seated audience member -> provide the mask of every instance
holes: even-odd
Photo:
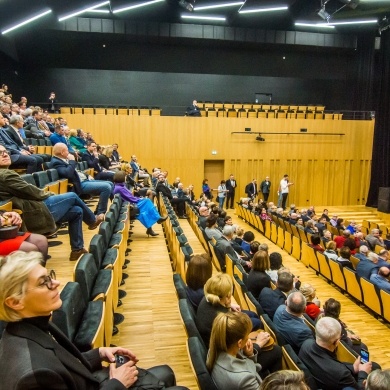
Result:
[[[321,214],[321,219],[324,218],[325,218],[327,222],[330,222],[329,213],[328,209],[324,209],[322,215]]]
[[[251,231],[246,231],[243,236],[243,243],[242,241],[241,246],[248,254],[250,251],[250,244],[255,238],[254,233]]]
[[[348,238],[344,241],[344,246],[348,247],[351,251],[351,255],[352,254],[354,255],[356,252],[356,244],[355,237],[352,236]]]
[[[199,208],[199,212],[198,225],[204,229],[205,229],[207,225],[206,226],[207,219],[210,214],[210,209],[206,206],[202,206]]]
[[[314,235],[314,234],[318,234],[318,231],[317,226],[316,228],[313,220],[309,220],[306,224],[306,226],[304,230],[307,233]]]
[[[330,224],[334,227],[336,227],[337,223],[338,216],[337,215],[333,215],[329,222],[330,222]]]
[[[380,267],[377,274],[371,274],[370,279],[371,282],[379,288],[389,293],[390,293],[390,280],[389,282],[390,269],[387,267],[383,266],[381,267]]]
[[[26,252],[36,251],[41,253],[45,263],[46,263],[48,252],[48,245],[47,238],[43,235],[26,232],[27,233],[19,232],[17,236],[13,238],[8,238],[6,239],[0,238],[0,256],[5,256],[15,251],[20,250]],[[6,227],[17,226],[20,228],[22,224],[22,219],[18,213],[0,210],[0,227]]]
[[[321,217],[317,223],[315,225],[316,229],[317,227],[318,232],[321,237],[323,236],[324,232],[326,229],[326,219],[327,218]]]
[[[356,232],[354,236],[356,248],[360,248],[360,246],[364,245],[368,247],[368,243],[365,239],[364,234],[361,232]]]
[[[302,218],[298,218],[295,225],[297,229],[303,230],[304,232],[305,227],[303,221],[303,219]]]
[[[84,143],[80,141],[80,140],[77,136],[77,130],[73,129],[72,128],[69,132],[69,138],[68,140],[71,147],[77,152],[81,155],[87,151],[87,150]]]
[[[314,287],[310,284],[308,283],[303,283],[300,288],[300,292],[302,293],[306,300],[306,309],[305,311],[308,316],[313,320],[315,320],[322,311],[320,308],[320,302],[316,297],[316,291]]]
[[[292,225],[296,225],[299,217],[298,218],[298,214],[294,212],[292,212],[289,217],[288,222]]]
[[[75,151],[68,141],[65,136],[65,127],[58,125],[55,126],[55,131],[49,138],[53,146],[58,143],[62,143],[67,145],[69,153],[71,153],[75,155],[75,157],[78,156],[77,152]]]
[[[278,270],[281,268],[282,264],[282,258],[281,254],[277,252],[274,252],[269,255],[270,265],[270,269],[266,271],[269,276],[270,276],[271,280],[275,285],[278,279]]]
[[[35,233],[46,234],[53,234],[57,229],[56,224],[60,225],[65,222],[69,222],[69,232],[71,249],[70,260],[77,260],[82,254],[87,252],[84,246],[82,227],[82,220],[88,225],[90,230],[96,229],[100,223],[105,219],[103,214],[96,216],[75,193],[69,193],[58,195],[42,190],[35,186],[27,183],[17,174],[13,171],[8,169],[11,160],[7,154],[1,154],[4,149],[0,144],[0,196],[0,200],[11,200],[14,207],[23,211],[23,221],[28,231]]]
[[[227,214],[226,215],[226,211],[223,210],[218,208],[217,223],[218,227],[222,230],[225,225],[225,218]]]
[[[87,162],[89,168],[94,168],[94,178],[98,180],[102,180],[113,181],[114,172],[109,171],[101,167],[99,163],[98,155],[96,149],[96,143],[93,141],[87,141],[87,151],[82,156],[82,160]]]
[[[353,234],[357,232],[357,225],[355,221],[353,220],[351,220],[349,224],[346,228],[346,230],[349,230],[351,234]]]
[[[341,340],[345,342],[351,348],[360,355],[360,349],[364,349],[368,350],[367,346],[363,343],[361,341],[358,335],[354,334],[352,331],[348,330],[347,325],[340,319],[341,307],[341,303],[333,298],[329,298],[325,303],[323,307],[323,313],[318,317],[320,318],[323,316],[327,317],[331,317],[335,319],[340,323],[341,327]]]
[[[315,212],[314,206],[310,206],[308,210],[307,211],[308,216],[311,218],[315,217],[316,213]]]
[[[289,294],[286,301],[286,305],[282,305],[278,307],[273,318],[273,322],[277,330],[293,348],[297,354],[305,340],[313,339],[313,333],[305,323],[302,317],[303,313],[305,313],[306,305],[306,300],[301,292],[294,292]]]
[[[360,277],[364,277],[369,280],[370,280],[372,274],[377,274],[380,267],[378,263],[378,256],[374,252],[370,252],[367,257],[363,258],[364,257],[360,257],[360,261],[358,263],[356,267],[356,272]]]
[[[209,239],[215,238],[215,240],[216,240],[222,237],[222,233],[217,227],[217,219],[215,215],[213,213],[209,215],[206,222],[206,227],[205,232]]]
[[[233,284],[231,278],[228,274],[218,273],[210,278],[206,283],[204,287],[204,293],[205,295],[198,307],[196,318],[196,325],[207,347],[209,344],[212,327],[213,322],[218,313],[236,312],[241,311],[240,306],[231,302],[233,288]],[[252,323],[252,331],[262,328],[261,322],[255,313],[248,311],[243,311],[250,316]]]
[[[344,225],[344,219],[342,218],[338,218],[336,222],[336,226],[335,227],[340,231],[344,230],[346,229]]]
[[[260,304],[264,311],[272,320],[276,311],[280,305],[284,305],[286,301],[288,294],[292,291],[293,287],[293,275],[289,272],[282,272],[278,274],[278,279],[276,285],[276,289],[274,290],[268,287],[263,288],[258,298]]]
[[[385,246],[386,249],[389,250],[390,250],[390,234],[386,234],[386,239],[383,240],[383,242]]]
[[[142,169],[140,165],[136,156],[132,154],[130,164],[133,170],[133,177],[138,176],[138,179],[145,179],[148,186],[149,183],[150,177],[150,176],[146,171],[145,169]]]
[[[324,255],[330,259],[337,260],[339,256],[336,250],[336,243],[333,241],[329,241],[326,245],[326,250],[324,251]]]
[[[344,267],[350,268],[350,269],[354,270],[353,266],[350,260],[351,254],[351,250],[347,246],[343,246],[340,250],[339,252],[340,256],[338,257],[336,261]]]
[[[86,148],[87,144],[87,142],[86,133],[81,129],[77,129],[77,138],[80,143]]]
[[[260,372],[262,368],[258,361],[258,353],[249,337],[252,328],[252,324],[249,317],[242,313],[229,312],[218,314],[214,320],[211,334],[209,351],[206,364],[208,369],[211,373],[212,379],[219,389],[230,390],[237,389],[258,390],[261,382]],[[260,346],[265,345],[270,336],[268,333],[262,332],[257,335],[254,342]]]
[[[118,148],[118,144],[114,143],[113,145],[112,143],[112,152],[111,161],[116,163],[118,164],[122,162],[123,160],[119,153]]]
[[[99,180],[93,180],[82,172],[77,171],[77,164],[72,154],[70,154],[66,145],[62,143],[58,143],[53,146],[53,157],[49,166],[57,170],[60,178],[67,178],[69,182],[73,185],[72,190],[78,195],[90,195],[99,196],[99,201],[96,210],[96,215],[105,214],[107,210],[108,201],[113,192],[114,186],[111,182]]]
[[[236,231],[236,235],[234,239],[235,240],[237,244],[241,246],[243,240],[242,238],[244,234],[244,229],[240,227],[237,227]]]
[[[360,260],[368,260],[368,256],[369,250],[367,246],[365,245],[363,245],[359,247],[359,252],[354,255],[354,256]]]
[[[334,237],[334,240],[336,243],[337,248],[340,249],[343,245],[344,247],[345,240],[350,237],[351,233],[350,234],[349,230],[344,230],[341,236],[338,236]]]
[[[259,215],[262,222],[264,223],[266,220],[271,221],[272,221],[272,219],[267,213],[267,211],[265,207],[262,207]]]
[[[390,267],[389,258],[389,251],[385,250],[387,249],[382,249],[378,254],[378,264],[381,268],[382,266],[386,267]]]
[[[305,382],[304,371],[281,370],[267,376],[263,381],[261,385],[259,390],[310,390],[310,388]]]
[[[319,235],[317,234],[313,234],[310,238],[311,242],[312,243],[308,245],[317,251],[322,252],[324,252],[324,248],[320,245],[321,239]]]
[[[379,229],[372,229],[370,234],[366,235],[366,237],[365,238],[368,243],[369,247],[369,249],[373,251],[375,250],[375,246],[378,245],[384,247],[385,247],[385,245],[382,238],[381,238]]]
[[[253,241],[250,245],[250,250],[249,255],[250,259],[253,259],[253,257],[259,250],[261,244],[257,241]]]
[[[192,105],[191,104],[188,108],[187,106],[186,114],[187,116],[191,116],[200,117],[201,115],[198,105],[196,100],[193,100]]]
[[[186,281],[187,285],[186,289],[187,297],[190,302],[196,311],[204,295],[204,286],[208,279],[210,279],[212,275],[212,264],[211,259],[209,255],[205,253],[193,256],[189,262],[188,267],[186,273]]]
[[[243,259],[236,253],[231,244],[231,242],[233,239],[235,227],[226,225],[223,229],[222,233],[222,237],[217,240],[215,249],[216,254],[221,267],[221,271],[225,271],[226,267],[226,263],[225,256],[228,254],[232,259],[240,264],[247,270],[251,268],[251,262]]]
[[[164,184],[165,180],[165,178],[164,174],[159,174],[158,178],[158,182],[156,186],[156,193],[158,197],[160,193],[168,198],[172,206],[176,205],[177,211],[179,218],[184,219],[188,218],[186,214],[185,213],[185,206],[186,200],[184,199],[180,199],[175,195],[173,195],[170,189]]]
[[[363,364],[360,361],[360,355],[356,360],[354,365],[340,362],[336,359],[335,351],[340,341],[341,335],[341,325],[335,318],[325,317],[319,320],[316,325],[316,336],[315,340],[310,339],[305,341],[302,346],[299,353],[299,357],[310,371],[317,383],[318,388],[325,390],[341,390],[347,387],[355,389],[364,389],[363,381],[366,379],[372,368],[372,363],[370,362]]]
[[[269,257],[267,252],[261,251],[257,251],[253,257],[252,262],[252,266],[246,281],[246,285],[249,291],[257,298],[260,294],[263,288],[267,287],[270,288],[271,286],[271,278],[266,272],[270,267]]]
[[[43,267],[41,254],[34,252],[26,253],[18,251],[9,256],[0,258],[0,320],[8,322],[0,343],[0,373],[2,380],[2,389],[21,389],[25,390],[40,389],[121,389],[132,387],[138,379],[137,358],[130,350],[120,347],[102,347],[81,353],[73,343],[50,320],[52,311],[60,308],[62,304],[59,288],[60,283],[56,278],[54,271],[49,272]],[[175,377],[173,371],[167,366],[160,366],[149,369],[151,373],[161,380],[167,388],[175,385]],[[116,354],[128,357],[129,361],[116,369],[115,360]],[[110,363],[110,368],[103,370],[102,361]]]
[[[373,370],[369,375],[365,386],[365,390],[388,390],[390,387],[390,370],[382,370],[376,369],[378,370]]]
[[[114,174],[114,181],[115,185],[114,190],[114,194],[119,194],[123,200],[137,205],[139,212],[136,218],[138,220],[147,228],[146,233],[149,237],[149,235],[153,237],[159,235],[153,231],[152,227],[156,222],[160,224],[164,222],[169,216],[161,217],[156,208],[149,198],[140,198],[136,197],[126,188],[125,183],[125,174],[122,170]]]
[[[326,244],[330,241],[332,240],[332,235],[330,231],[328,230],[324,230],[323,233],[323,237],[322,235],[321,239],[325,246],[326,248]]]
[[[134,180],[132,176],[132,169],[129,163],[122,163],[120,167],[121,171],[125,172],[126,176],[126,181],[125,181],[127,189],[134,193],[134,195],[141,197],[148,197],[153,203],[156,193],[151,188],[147,187],[145,187],[143,183],[139,183]]]

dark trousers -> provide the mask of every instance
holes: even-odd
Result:
[[[289,193],[282,193],[282,206],[281,206],[283,209],[284,210],[286,209],[286,205],[288,194]]]
[[[173,205],[171,206],[176,205],[178,215],[181,216],[183,216],[185,213],[185,203],[186,203],[185,199],[174,198],[170,200],[170,203]]]
[[[232,193],[228,192],[226,196],[226,206],[227,210],[229,208],[234,208],[234,199],[235,195],[234,190]]]
[[[32,157],[36,155],[24,155],[20,154],[16,161],[11,157],[12,162],[10,166],[10,169],[19,168],[26,168],[27,172],[25,173],[31,174],[35,172],[40,171],[42,170],[42,166],[43,160],[38,157]]]
[[[266,203],[268,201],[269,193],[263,193],[263,199]]]

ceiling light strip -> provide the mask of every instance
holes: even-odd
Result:
[[[300,22],[296,22],[295,25],[296,26],[310,27],[321,28],[326,28],[333,29],[336,27],[331,25],[320,23],[310,23]]]
[[[101,7],[110,3],[110,1],[109,0],[100,3],[93,6],[88,7],[70,14],[59,18],[58,21],[61,22],[68,19],[79,15],[86,12],[92,11],[97,8]]]
[[[155,4],[166,0],[151,0],[153,1],[148,1],[146,2],[133,5],[120,8],[116,9],[111,12],[115,13],[113,14],[131,10],[138,8]]]
[[[242,9],[238,12],[242,14],[249,13],[253,13],[270,12],[277,11],[288,10],[288,6],[282,6],[278,7],[266,8],[248,9],[248,10]]]
[[[205,6],[200,6],[194,7],[194,11],[206,10],[208,9],[223,8],[237,6],[241,6],[245,4],[244,0],[239,2],[234,2],[218,4]]]
[[[207,20],[222,21],[226,21],[226,18],[224,17],[219,17],[205,16],[181,15],[181,18],[186,19],[203,20]]]
[[[376,20],[355,20],[339,22],[334,22],[330,21],[329,24],[332,25],[336,26],[339,25],[347,25],[364,24],[373,24],[378,23],[378,20],[374,19]]]
[[[3,35],[8,33],[16,29],[32,22],[49,14],[53,11],[51,9],[42,12],[37,15],[19,23],[3,31],[2,32]]]
[[[109,10],[105,10],[93,9],[94,10],[89,10],[85,12],[96,13],[100,13],[109,14],[110,12]]]

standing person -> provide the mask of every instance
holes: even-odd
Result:
[[[223,209],[224,202],[225,200],[226,194],[228,191],[226,187],[226,181],[224,180],[223,179],[217,189],[218,193],[218,200],[220,209]]]
[[[282,203],[281,207],[282,207],[284,211],[286,209],[286,205],[287,199],[289,192],[289,187],[295,183],[293,183],[289,182],[289,177],[286,173],[280,183],[280,192],[282,196]]]
[[[247,184],[245,188],[245,193],[247,194],[248,198],[252,199],[252,200],[256,197],[258,192],[257,187],[257,180],[255,179],[253,179],[251,183]]]
[[[58,106],[56,97],[55,92],[51,92],[51,93],[48,100],[49,101],[48,110],[51,113],[59,113],[59,106]]]
[[[260,191],[262,192],[264,201],[267,202],[268,200],[269,195],[270,191],[271,183],[268,176],[261,182],[260,187]]]
[[[229,178],[226,182],[226,188],[228,191],[226,195],[226,209],[230,209],[229,208],[233,209],[234,207],[235,188],[237,187],[237,183],[235,179],[233,174],[231,174]]]
[[[203,193],[207,198],[211,200],[212,199],[212,195],[210,186],[208,184],[208,179],[204,179],[202,183],[202,191]]]

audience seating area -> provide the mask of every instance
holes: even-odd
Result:
[[[104,115],[119,115],[150,116],[161,116],[161,108],[158,107],[132,106],[129,107],[123,107],[115,108],[111,107],[107,108],[101,107],[97,108],[91,107],[61,107],[61,114],[81,114]]]

